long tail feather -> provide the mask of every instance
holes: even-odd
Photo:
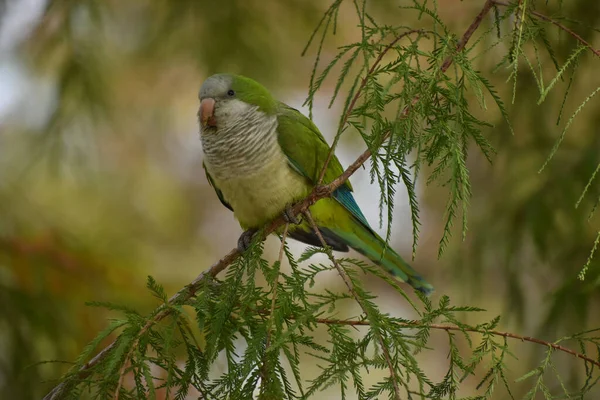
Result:
[[[433,286],[423,279],[402,257],[389,247],[385,248],[385,241],[369,228],[366,227],[361,224],[356,224],[353,234],[341,231],[333,231],[338,236],[353,249],[362,254],[400,280],[409,284],[414,288],[426,295],[430,295],[434,290]]]

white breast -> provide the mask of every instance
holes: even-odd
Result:
[[[238,177],[215,182],[222,192],[225,199],[233,208],[234,214],[244,229],[260,227],[269,221],[279,216],[288,204],[292,204],[309,194],[310,187],[307,181],[289,166],[283,154],[252,174],[238,175]]]
[[[277,116],[269,116],[248,104],[234,100],[226,107],[216,110],[218,130],[214,132],[206,132],[201,135],[205,157],[205,165],[215,184],[221,191],[225,199],[232,207],[236,217],[244,229],[258,228],[281,214],[286,206],[306,196],[311,191],[308,181],[292,169],[277,140]]]

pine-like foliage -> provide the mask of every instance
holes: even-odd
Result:
[[[147,316],[125,307],[94,303],[122,313],[123,317],[110,323],[88,346],[48,398],[111,398],[290,399],[321,398],[321,391],[335,387],[339,398],[452,399],[513,398],[516,386],[526,399],[597,398],[600,361],[600,336],[592,330],[549,342],[496,330],[500,317],[479,325],[464,324],[465,314],[480,312],[480,308],[455,306],[443,295],[436,304],[423,296],[411,297],[395,281],[367,263],[347,258],[336,258],[329,248],[309,248],[297,260],[288,249],[284,232],[278,260],[264,260],[262,243],[258,240],[243,256],[233,251],[169,300],[161,285],[149,277],[147,287],[161,305]],[[439,241],[439,256],[444,253],[457,220],[463,237],[466,233],[471,192],[467,156],[478,151],[491,162],[495,151],[486,137],[491,123],[476,116],[475,108],[497,107],[510,126],[510,117],[500,96],[485,76],[491,71],[477,71],[472,61],[480,56],[497,57],[497,69],[509,69],[513,100],[517,93],[520,67],[526,65],[536,79],[542,102],[557,83],[572,74],[580,57],[593,50],[585,41],[569,36],[574,43],[571,55],[562,61],[556,57],[546,36],[551,24],[560,31],[562,25],[536,11],[537,1],[486,1],[463,36],[456,36],[442,21],[435,1],[416,1],[402,9],[424,28],[381,25],[366,12],[366,1],[350,1],[359,22],[359,41],[341,46],[326,64],[327,38],[335,32],[344,0],[333,1],[310,39],[306,51],[317,52],[307,103],[312,109],[314,97],[328,79],[335,82],[331,103],[340,99],[343,105],[334,147],[345,132],[358,131],[368,150],[348,172],[352,172],[369,158],[372,182],[381,188],[380,216],[391,228],[394,193],[406,189],[410,202],[415,251],[420,223],[415,181],[447,187],[445,222]],[[364,287],[364,276],[375,276],[386,281],[417,318],[407,320],[381,311],[376,297]],[[516,380],[507,368],[507,361],[520,355],[513,348],[520,341],[545,346],[546,354],[530,372]],[[345,283],[344,291],[314,290],[314,282],[333,270]],[[551,80],[544,79],[539,53],[547,50],[557,68]],[[560,366],[565,354],[577,358],[580,371],[564,378]],[[598,92],[595,88],[569,118],[555,147],[559,146],[573,120]],[[347,303],[356,304],[356,316],[341,318],[338,307]],[[425,358],[443,360],[436,375],[424,369]],[[99,344],[115,333],[118,339],[96,356]],[[318,373],[310,377],[303,365],[318,365]],[[326,254],[329,263],[312,262],[316,254]],[[445,342],[431,339],[433,331],[445,335]],[[289,273],[280,268],[285,260],[292,267]],[[369,374],[381,377],[375,381],[364,379]],[[594,182],[596,170],[582,196]],[[265,285],[258,284],[257,276],[264,278]],[[468,103],[474,93],[477,104]],[[547,158],[551,163],[556,147]]]

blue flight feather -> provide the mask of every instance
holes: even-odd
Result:
[[[349,211],[358,220],[367,228],[371,229],[368,222],[365,217],[355,200],[352,194],[350,189],[346,186],[341,186],[333,193],[333,197]]]

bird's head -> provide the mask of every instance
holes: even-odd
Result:
[[[224,74],[215,74],[206,79],[202,85],[199,93],[200,107],[198,113],[202,134],[205,134],[218,131],[219,127],[227,124],[227,120],[237,119],[252,109],[271,115],[276,112],[277,103],[268,90],[257,82],[249,78],[238,75]]]

